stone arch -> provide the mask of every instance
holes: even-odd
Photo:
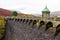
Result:
[[[25,19],[23,19],[23,24],[25,21]]]
[[[16,17],[15,20],[16,21],[17,21]]]
[[[26,21],[26,24],[29,20],[28,18]]]
[[[46,23],[44,21],[40,21],[40,24],[43,25]]]
[[[56,37],[60,32],[60,24],[58,24],[56,28],[56,31],[54,37]]]
[[[33,20],[33,25],[37,23],[37,21],[35,20]]]
[[[15,19],[13,18],[8,18],[8,19],[13,21]]]
[[[40,21],[40,23],[38,24],[40,24],[38,28],[38,29],[46,23],[44,21]]]
[[[46,31],[51,27],[53,27],[53,23],[52,22],[48,22],[46,25],[45,31]]]
[[[31,20],[33,19],[29,20],[29,24],[34,20]]]
[[[8,20],[11,20],[11,18],[8,18]]]
[[[20,19],[20,23],[21,22],[24,20]]]
[[[22,24],[24,20],[25,19],[22,19]]]
[[[15,18],[15,22],[16,20],[18,22],[20,19]],[[13,20],[12,18],[11,20]]]
[[[18,22],[20,19],[17,19]]]
[[[60,29],[60,24],[58,24],[56,28],[56,29]]]

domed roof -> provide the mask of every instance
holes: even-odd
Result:
[[[49,10],[47,7],[47,6],[42,10],[48,12]]]

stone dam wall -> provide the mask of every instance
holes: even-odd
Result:
[[[54,28],[50,27],[52,28],[49,28],[46,32],[45,29],[46,28],[45,25],[41,26],[38,30],[38,27],[35,25],[30,24],[26,23],[23,23],[18,21],[14,21],[8,20],[7,22],[6,29],[5,33],[4,38],[3,40],[55,40],[60,40],[60,34],[58,34],[55,38],[55,39],[54,38],[54,33],[55,35],[56,28],[52,27]]]

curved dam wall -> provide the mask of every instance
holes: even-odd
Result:
[[[20,21],[22,22],[18,21],[7,20],[5,33],[3,40],[60,40],[60,34],[58,34],[54,39],[54,33],[55,35],[56,28],[53,27],[52,29],[52,27],[50,28],[46,31],[45,30],[46,26],[45,28],[45,25],[44,25],[39,28],[37,27],[39,26],[33,25],[31,22],[30,25],[28,21],[27,23],[25,22],[24,22]]]

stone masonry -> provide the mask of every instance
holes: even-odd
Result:
[[[54,36],[56,29],[57,28],[53,27],[49,28],[46,32],[45,29],[46,28],[45,25],[41,26],[38,30],[38,27],[35,25],[29,24],[29,22],[25,23],[27,22],[22,23],[24,22],[16,21],[8,20],[7,22],[5,35],[3,40],[54,40],[60,40],[60,34],[58,34],[55,38],[55,39],[54,38]]]

